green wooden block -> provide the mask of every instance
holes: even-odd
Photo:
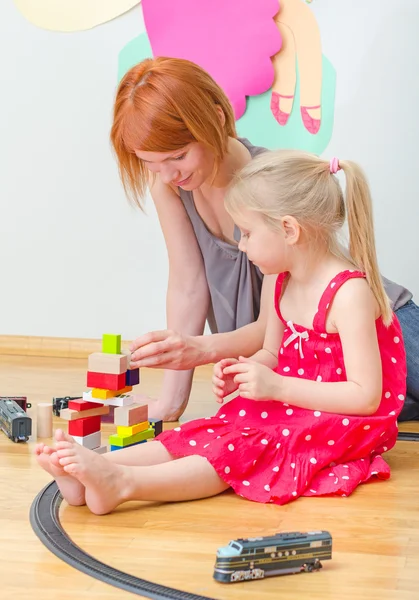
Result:
[[[155,437],[154,428],[151,427],[146,430],[140,432],[134,435],[125,437],[115,434],[109,435],[109,444],[113,446],[126,447],[133,444]]]
[[[102,352],[108,354],[121,354],[121,335],[107,334],[103,334],[102,341]]]

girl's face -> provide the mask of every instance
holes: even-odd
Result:
[[[210,150],[203,145],[197,142],[193,142],[179,150],[165,153],[159,152],[148,152],[140,150],[135,151],[137,157],[143,162],[150,172],[159,174],[162,181],[166,184],[171,184],[177,187],[190,191],[197,189],[213,174],[214,158]]]
[[[288,270],[289,266],[289,245],[286,241],[285,234],[281,229],[275,230],[267,226],[260,215],[254,211],[242,209],[239,216],[235,216],[234,220],[241,231],[241,238],[239,244],[239,249],[247,254],[249,260],[257,266],[264,275],[281,273]]]

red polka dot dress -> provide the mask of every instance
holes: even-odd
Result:
[[[397,436],[397,417],[403,405],[406,387],[406,363],[401,328],[395,315],[392,324],[386,328],[380,318],[375,322],[382,361],[383,389],[381,402],[377,412],[370,416],[350,416],[300,408],[277,401],[256,401],[238,396],[223,406],[215,416],[191,421],[159,435],[159,439],[171,454],[176,456],[199,455],[207,458],[222,479],[232,487],[237,494],[256,502],[284,504],[301,496],[350,495],[358,485],[374,478],[389,479],[390,468],[380,455],[394,446]],[[300,377],[320,382],[337,382],[346,380],[342,348],[339,335],[327,333],[325,329],[327,310],[337,290],[350,278],[365,277],[361,272],[343,271],[332,280],[323,294],[311,330],[282,319],[279,306],[282,286],[286,273],[278,276],[275,294],[275,304],[278,316],[286,325],[275,371],[283,376]]]

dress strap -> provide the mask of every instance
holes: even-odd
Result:
[[[274,297],[274,301],[276,312],[280,320],[285,324],[286,324],[282,316],[280,309],[280,303],[282,292],[284,282],[288,275],[288,272],[284,272],[279,274],[276,281]]]
[[[313,321],[313,330],[319,333],[326,333],[326,320],[329,307],[336,293],[343,284],[350,279],[357,278],[366,278],[365,273],[357,270],[346,270],[337,274],[331,281],[323,293],[319,303],[318,308]]]

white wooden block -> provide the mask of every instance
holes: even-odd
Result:
[[[94,402],[102,404],[106,406],[113,406],[117,407],[128,406],[135,402],[135,396],[133,395],[125,394],[112,398],[105,400],[100,399],[91,397],[92,392],[83,392],[83,400],[91,402]]]
[[[99,446],[101,447],[94,448],[93,451],[99,454],[102,454],[107,453],[108,449],[107,446]]]
[[[84,447],[92,450],[97,448],[101,446],[101,431],[99,431],[86,436],[73,436],[74,440],[80,445]]]

